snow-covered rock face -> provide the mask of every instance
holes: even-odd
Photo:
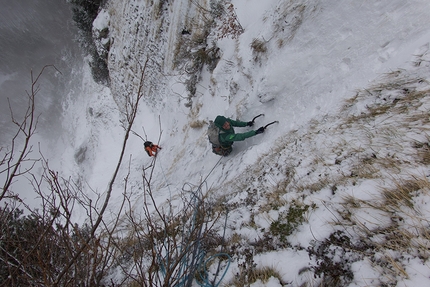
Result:
[[[110,17],[108,11],[103,9],[99,13],[97,17],[93,23],[93,37],[97,49],[97,53],[99,54],[101,58],[107,58],[110,47],[110,43],[109,26]]]
[[[146,62],[145,86],[146,104],[148,104],[152,101],[162,101],[166,93],[165,88],[166,83],[165,66],[167,66],[166,72],[172,67],[165,64],[165,59],[169,44],[173,45],[174,43],[169,43],[170,36],[169,32],[172,28],[170,24],[172,7],[168,3],[168,1],[111,1],[108,6],[107,10],[110,14],[109,36],[111,45],[108,59],[110,73],[112,81],[111,91],[116,101],[121,105],[127,96],[137,92],[143,68]]]

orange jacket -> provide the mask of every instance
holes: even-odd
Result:
[[[150,157],[155,156],[159,148],[160,149],[162,148],[157,145],[152,143],[148,144],[150,145],[145,146],[145,150]]]

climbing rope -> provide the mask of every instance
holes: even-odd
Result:
[[[199,272],[200,280],[201,281],[197,280],[197,282],[200,286],[205,287],[218,287],[221,283],[225,276],[229,268],[232,259],[231,258],[228,254],[224,253],[219,253],[214,255],[213,255],[206,260],[202,265],[201,263],[201,271]],[[217,270],[217,274],[215,274],[215,278],[210,282],[208,278],[209,278],[207,268],[208,263],[218,257],[222,257],[227,259],[227,264],[221,277],[217,280],[218,274],[221,264],[221,259],[218,263]],[[204,276],[201,276],[203,272]]]
[[[229,268],[230,264],[232,260],[230,256],[226,253],[224,253],[222,249],[220,253],[210,256],[203,264],[202,263],[199,269],[202,270],[200,274],[199,272],[200,277],[200,281],[201,282],[197,281],[200,286],[205,287],[218,287],[221,283],[225,276]],[[215,274],[214,277],[210,283],[207,268],[208,263],[218,257],[220,258],[222,257],[227,258],[227,264],[225,268],[224,266],[224,271],[219,279],[217,281],[221,267],[221,260],[218,261],[217,269]],[[228,211],[227,211],[224,225],[224,229],[222,238],[224,239],[226,230],[228,214]],[[205,276],[202,276],[202,272],[203,274]]]
[[[191,287],[194,278],[200,286],[205,287],[218,287],[221,283],[225,276],[231,263],[231,259],[229,255],[223,252],[215,254],[204,260],[207,254],[202,246],[202,242],[204,230],[204,225],[198,222],[200,214],[203,194],[202,189],[203,185],[207,183],[208,178],[221,161],[221,157],[215,164],[203,180],[197,187],[187,183],[183,187],[183,191],[189,192],[191,195],[188,207],[194,209],[190,218],[185,220],[181,231],[182,237],[179,246],[179,253],[182,257],[176,267],[172,265],[176,262],[168,262],[170,256],[169,251],[174,253],[174,250],[165,250],[167,255],[163,256],[159,255],[159,261],[160,269],[165,277],[168,268],[173,268],[178,270],[174,279],[176,283],[171,286],[184,287]],[[218,264],[216,272],[211,280],[206,266],[214,260],[218,260]],[[224,227],[223,238],[225,237],[225,233],[227,222],[227,212]],[[224,270],[220,276],[220,269]],[[225,266],[220,266],[226,261]],[[162,245],[167,246],[166,241]],[[189,190],[184,187],[190,186]],[[168,240],[166,233],[165,240]],[[198,274],[199,278],[194,277]]]

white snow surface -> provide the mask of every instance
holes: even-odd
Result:
[[[197,16],[199,11],[190,0],[165,1],[161,18],[148,1],[111,0],[95,24],[100,28],[108,26],[111,43],[109,62],[112,84],[110,88],[94,84],[86,67],[80,98],[69,99],[65,107],[65,129],[69,132],[61,139],[65,147],[57,167],[63,173],[80,179],[92,190],[103,194],[118,159],[124,133],[121,123],[125,95],[136,94],[140,77],[140,68],[149,56],[145,91],[133,129],[138,134],[160,144],[163,149],[159,153],[154,170],[153,187],[159,205],[171,200],[179,207],[181,203],[177,196],[187,182],[198,186],[205,177],[208,190],[238,209],[229,212],[227,235],[237,233],[250,242],[258,240],[281,215],[295,201],[318,206],[308,213],[307,220],[287,239],[291,246],[254,255],[254,261],[259,268],[267,266],[276,270],[280,277],[256,282],[250,286],[300,286],[305,282],[317,282],[309,268],[317,263],[305,250],[316,241],[322,241],[337,229],[332,224],[339,216],[338,211],[346,195],[365,201],[372,201],[386,182],[371,179],[358,181],[353,185],[339,185],[335,194],[326,186],[315,192],[287,192],[278,199],[286,205],[270,210],[260,210],[270,199],[265,197],[265,189],[270,190],[284,181],[288,170],[294,169],[294,178],[303,184],[328,175],[334,177],[352,170],[346,154],[332,153],[336,145],[346,142],[359,150],[360,141],[367,141],[359,131],[339,129],[341,118],[338,113],[346,100],[356,95],[358,89],[366,89],[387,73],[400,70],[424,73],[412,64],[416,55],[428,54],[430,41],[430,0],[325,1],[233,0],[234,9],[244,31],[238,38],[209,36],[220,49],[221,58],[213,72],[204,67],[191,107],[185,105],[190,102],[184,82],[188,76],[179,64],[174,67],[177,42],[193,35],[181,35],[182,28],[199,29],[187,22],[191,18],[201,21]],[[257,119],[255,128],[275,120],[280,123],[268,128],[265,133],[234,144],[232,155],[221,159],[212,153],[206,135],[206,127],[192,128],[192,123],[212,120],[218,115],[248,121],[261,112],[266,115]],[[142,207],[141,173],[152,161],[143,150],[143,141],[133,134],[128,143],[120,178],[124,178],[130,166],[131,184],[136,211]],[[429,262],[415,257],[401,263],[409,277],[394,276],[397,286],[430,286]],[[352,263],[354,278],[348,286],[379,286],[384,283],[383,275],[365,258]],[[389,224],[371,209],[364,208],[353,214],[371,229]],[[123,191],[119,179],[109,206],[113,213]],[[258,55],[252,52],[251,44],[256,38],[266,43],[267,51]],[[237,272],[240,258],[236,258],[223,281],[232,280]],[[428,195],[423,194],[415,198],[425,214],[430,214],[427,205]],[[426,166],[402,171],[404,175],[412,173],[430,175]],[[354,106],[351,112],[358,114],[369,104],[364,100]],[[378,157],[390,152],[381,148],[373,151]],[[388,116],[384,124],[397,125]],[[341,165],[335,165],[336,159],[344,157]],[[257,228],[248,224],[252,216]],[[428,114],[429,104],[420,107]],[[86,154],[78,160],[78,150]],[[251,128],[236,128],[237,133]],[[428,73],[419,75],[428,80]],[[83,213],[79,220],[86,220]],[[204,7],[208,1],[200,1]],[[245,204],[250,199],[254,204]]]

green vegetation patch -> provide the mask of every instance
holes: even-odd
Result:
[[[309,205],[292,205],[286,213],[280,214],[279,219],[271,223],[270,227],[270,231],[272,235],[279,237],[281,242],[286,243],[287,237],[293,233],[296,228],[304,222],[306,217],[305,216],[310,207]]]

